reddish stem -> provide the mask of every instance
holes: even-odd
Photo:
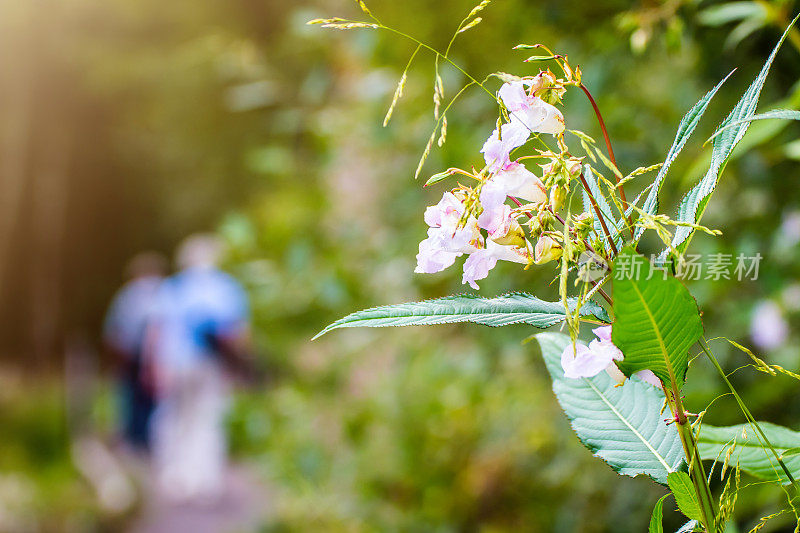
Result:
[[[610,233],[605,222],[605,220],[587,183],[582,172],[579,177],[579,178],[584,188],[596,214],[608,241],[609,245],[615,256],[618,254],[618,250]]]
[[[610,140],[606,126],[601,113],[594,99],[586,86],[581,83],[579,86],[586,95],[593,108],[603,135],[609,156],[609,158],[614,166],[618,168],[618,167]],[[620,195],[623,206],[623,217],[628,209],[628,205],[624,189],[625,188],[619,187]],[[634,231],[630,219],[626,216],[627,221],[631,232],[631,236],[634,236]],[[616,182],[619,183],[619,176],[615,173]]]
[[[613,302],[609,295],[601,288],[598,288],[598,291],[605,300],[611,305],[613,305]],[[565,226],[567,225],[564,219],[557,214],[550,210],[550,211],[554,216],[561,224]],[[587,248],[597,255],[599,255],[593,247],[584,239],[583,241]],[[509,196],[514,203],[519,207],[523,205],[517,198],[513,196]],[[530,219],[534,218],[530,212],[525,212],[526,216]],[[597,286],[597,282],[589,280],[593,287]]]

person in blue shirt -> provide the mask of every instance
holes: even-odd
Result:
[[[154,316],[161,284],[166,272],[167,262],[159,253],[147,252],[136,256],[131,260],[127,269],[130,279],[115,295],[106,316],[103,331],[103,339],[106,350],[112,354],[118,370],[120,397],[121,430],[123,441],[135,451],[146,452],[150,445],[150,419],[155,407],[152,383],[148,378],[143,361],[143,350],[147,328]]]
[[[149,352],[152,356],[161,400],[154,418],[154,462],[160,485],[166,496],[179,500],[210,500],[218,496],[223,488],[226,463],[226,442],[224,420],[228,402],[228,382],[231,369],[249,356],[249,309],[245,291],[236,280],[216,267],[221,248],[214,236],[198,235],[189,238],[181,245],[177,254],[180,271],[162,283],[159,293],[158,315],[150,339]]]

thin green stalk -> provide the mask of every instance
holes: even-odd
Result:
[[[717,508],[710,489],[699,454],[695,437],[691,425],[688,420],[677,388],[673,385],[672,390],[665,390],[665,396],[675,416],[675,421],[682,444],[687,462],[690,468],[690,478],[692,482],[700,505],[702,524],[707,533],[716,533],[716,526]]]
[[[436,49],[401,31],[378,23],[379,28],[389,31],[410,40],[420,46],[432,52],[437,56],[445,60],[460,72],[468,79],[480,87],[496,101],[498,100],[497,96],[471,75],[448,57],[447,55],[443,54]]]
[[[448,57],[447,53],[444,54],[438,50],[407,34],[399,30],[381,24],[377,24],[378,29],[383,29],[391,32],[410,40],[420,46],[434,53],[437,59],[441,58],[450,64],[466,77],[470,82],[478,85],[483,90],[493,98],[498,104],[501,103],[496,94],[491,91],[481,82],[472,76],[465,70]],[[436,66],[438,72],[438,60]],[[510,113],[516,117],[515,113]],[[533,133],[537,133],[529,129]]]
[[[753,426],[763,441],[761,445],[766,444],[772,453],[796,491],[798,491],[798,486],[797,482],[767,437],[738,393],[733,386],[716,358],[710,350],[707,344],[705,337],[703,337],[700,342],[700,346],[707,356],[728,387],[749,423]]]

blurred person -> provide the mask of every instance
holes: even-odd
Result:
[[[130,261],[126,269],[129,280],[115,295],[106,316],[103,332],[104,345],[114,358],[118,368],[120,395],[121,426],[123,441],[135,451],[146,452],[150,445],[150,419],[155,407],[155,400],[152,381],[148,376],[143,359],[143,348],[146,331],[154,316],[161,285],[167,270],[167,259],[155,252],[146,252],[137,255]]]
[[[214,236],[197,235],[188,238],[177,251],[178,273],[163,282],[159,296],[159,315],[152,334],[149,349],[157,372],[160,400],[154,419],[154,437],[153,458],[159,485],[165,496],[178,501],[198,501],[213,502],[223,489],[227,455],[224,419],[228,404],[229,378],[232,370],[242,368],[250,353],[247,295],[239,283],[216,267],[221,253],[221,245]]]

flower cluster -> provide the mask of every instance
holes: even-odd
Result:
[[[573,157],[568,153],[562,139],[565,128],[564,116],[554,104],[560,102],[565,82],[557,79],[548,69],[533,77],[516,79],[503,84],[498,93],[503,112],[496,128],[485,142],[481,150],[485,164],[481,171],[471,173],[457,169],[452,170],[475,179],[478,183],[473,188],[461,185],[445,193],[438,204],[427,208],[424,218],[429,227],[427,238],[420,243],[415,273],[433,273],[441,271],[452,265],[457,257],[468,254],[463,266],[463,282],[477,289],[477,280],[484,279],[500,259],[528,265],[558,260],[563,253],[563,231],[554,231],[553,223],[566,198],[570,180],[581,172],[581,159]],[[537,155],[512,160],[512,152],[523,145],[535,134],[550,134],[557,140],[561,152],[539,151]],[[573,232],[579,244],[591,227],[591,215],[585,214],[575,218]],[[541,166],[541,177],[535,174],[521,162],[534,157],[547,162]]]
[[[572,378],[589,378],[595,376],[604,370],[619,383],[624,383],[625,377],[614,362],[624,360],[624,355],[612,341],[612,326],[604,326],[592,330],[597,339],[591,341],[588,346],[580,343],[570,344],[562,351],[561,362],[565,377]],[[633,374],[642,380],[656,387],[661,388],[661,381],[649,370],[643,370]]]

